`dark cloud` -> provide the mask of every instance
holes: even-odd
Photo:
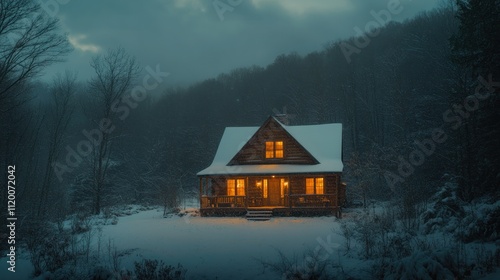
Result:
[[[51,8],[61,20],[62,29],[69,34],[75,50],[68,58],[68,62],[48,68],[46,77],[66,69],[79,71],[82,81],[87,79],[93,74],[88,62],[92,56],[120,45],[136,57],[143,66],[160,64],[162,70],[172,73],[169,79],[170,84],[185,84],[212,77],[237,67],[256,65],[264,66],[272,62],[277,55],[294,51],[303,54],[323,48],[326,43],[355,35],[354,27],[364,28],[366,23],[373,20],[372,11],[376,12],[387,8],[388,3],[395,0],[318,0],[314,1],[290,0],[160,0],[139,1],[131,0],[97,0],[79,1],[73,0],[64,5],[59,5],[58,10]],[[400,0],[401,13],[391,15],[392,19],[401,21],[436,6],[436,1],[432,0],[413,1],[409,0]],[[218,8],[231,8],[222,13],[214,7],[214,2]],[[237,4],[233,8],[230,3]]]

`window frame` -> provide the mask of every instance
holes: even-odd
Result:
[[[268,198],[268,181],[267,179],[263,179],[262,182],[262,186],[263,198],[266,199]]]
[[[324,177],[306,177],[305,180],[305,194],[308,195],[324,195],[325,193],[325,181]],[[321,192],[318,191],[321,190]]]
[[[226,191],[226,195],[229,196],[235,196],[236,194],[236,179],[227,179],[226,182],[226,187],[227,187]]]
[[[274,158],[279,159],[283,159],[284,157],[284,141],[280,140],[281,141],[274,141]],[[280,143],[280,149],[278,149],[278,143]],[[280,152],[280,156],[278,158],[278,152]]]
[[[236,179],[236,196],[245,196],[246,194],[246,184],[245,179]],[[241,193],[242,191],[242,195]]]
[[[246,179],[244,178],[232,178],[230,179],[226,179],[226,195],[229,196],[246,196]]]
[[[279,160],[285,158],[284,148],[285,144],[285,141],[281,140],[273,141],[275,140],[271,141],[265,141],[264,146],[265,146],[264,155],[265,159],[269,160],[272,159],[277,159]],[[280,149],[276,149],[279,145]],[[280,156],[278,158],[277,154],[278,155]]]
[[[316,194],[315,193],[315,189],[314,180],[315,182],[314,178],[312,178],[308,177],[310,178],[305,178],[305,185],[306,189],[305,190],[305,194],[310,195]],[[311,186],[311,182],[312,180],[312,184]]]

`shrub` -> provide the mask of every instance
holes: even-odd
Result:
[[[470,242],[479,240],[482,241],[494,241],[499,239],[500,225],[499,221],[500,219],[500,203],[492,204],[480,204],[480,206],[472,208],[463,219],[464,228],[462,232],[455,233],[465,242]]]
[[[48,223],[43,222],[41,223],[33,223],[27,226],[25,237],[26,244],[30,255],[30,259],[34,267],[34,276],[38,276],[44,271],[53,272],[61,268],[76,258],[77,254],[73,249],[74,241],[70,233],[64,230],[60,230]]]
[[[179,264],[175,267],[168,265],[166,265],[161,261],[149,259],[146,259],[141,262],[134,262],[135,269],[135,273],[137,280],[180,280],[185,279],[185,275],[187,271]]]
[[[281,250],[277,250],[279,260],[275,262],[268,262],[260,261],[264,268],[270,267],[269,268],[281,277],[278,279],[295,280],[309,280],[332,279],[332,271],[328,270],[328,264],[330,264],[329,259],[325,260],[318,251],[307,251],[303,254],[303,258],[299,260],[295,254],[292,258],[287,258]],[[339,268],[342,273],[343,269],[341,265],[336,266],[332,265],[332,268]]]
[[[434,254],[429,254],[425,252],[418,252],[402,259],[398,259],[388,265],[385,270],[386,271],[383,276],[384,279],[430,279],[428,280],[437,279],[454,279],[455,276],[450,267],[456,267],[456,263],[453,263],[453,258],[447,253],[442,253],[438,252]]]

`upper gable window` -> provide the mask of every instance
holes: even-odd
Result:
[[[266,141],[265,145],[266,149],[265,157],[268,158],[283,158],[284,154],[283,141]]]

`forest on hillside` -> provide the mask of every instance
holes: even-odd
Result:
[[[45,250],[52,247],[64,231],[63,222],[71,216],[76,220],[73,235],[92,231],[83,222],[91,215],[110,215],[111,208],[130,204],[162,206],[169,210],[178,208],[182,201],[199,196],[197,172],[210,165],[225,127],[236,126],[259,126],[271,115],[285,115],[291,125],[343,123],[343,180],[347,185],[347,204],[360,200],[365,207],[372,201],[386,201],[397,211],[382,217],[368,215],[355,226],[341,224],[345,238],[360,238],[366,259],[377,255],[377,248],[392,248],[380,221],[400,221],[410,236],[419,228],[427,233],[440,226],[455,234],[459,243],[479,240],[498,243],[500,209],[498,203],[500,196],[499,99],[500,4],[498,0],[459,0],[400,23],[392,21],[379,28],[366,27],[359,36],[336,41],[324,37],[325,47],[305,55],[294,53],[282,54],[266,67],[249,65],[185,87],[161,87],[160,82],[169,74],[149,66],[143,68],[124,48],[118,47],[96,55],[89,63],[95,73],[89,81],[79,80],[76,68],[57,75],[51,83],[39,81],[40,75],[48,66],[61,61],[71,52],[71,47],[56,18],[47,17],[32,0],[0,1],[0,165],[2,186],[15,175],[17,184],[15,188],[18,242],[24,242],[38,276],[43,270],[56,271],[66,264],[69,255],[61,255],[57,248],[44,260]],[[498,249],[484,259],[490,270],[498,265],[500,254]],[[0,193],[0,204],[7,205],[13,195],[5,187]],[[465,273],[458,260],[455,267],[446,267],[458,276]],[[392,263],[378,265],[381,279]],[[380,242],[366,239],[376,232],[381,232]],[[89,232],[86,255],[88,261],[92,237]],[[0,218],[6,221],[8,212],[2,210]],[[7,235],[2,232],[1,243],[6,245]],[[389,253],[381,249],[382,262]]]
[[[90,81],[80,81],[73,70],[58,76],[49,84],[38,81],[37,76],[46,66],[61,60],[70,48],[55,19],[43,19],[38,8],[29,1],[14,1],[19,7],[4,5],[0,23],[0,148],[2,183],[7,181],[7,166],[15,163],[19,180],[17,213],[27,220],[59,220],[72,213],[99,213],[107,207],[131,203],[175,206],[183,197],[197,197],[198,184],[196,173],[210,164],[225,126],[260,126],[269,115],[287,114],[291,125],[343,123],[343,158],[345,166],[343,177],[348,186],[349,199],[378,200],[396,199],[409,208],[428,199],[446,182],[456,182],[461,199],[469,201],[485,196],[498,201],[500,180],[499,117],[499,2],[470,0],[424,13],[403,22],[391,22],[380,28],[367,31],[361,36],[333,42],[325,38],[325,48],[305,55],[293,53],[280,55],[267,67],[247,66],[186,87],[166,88],[159,94],[139,93],[131,102],[130,91],[142,81],[139,63],[122,48],[112,49],[89,62],[96,74]],[[7,192],[1,192],[1,204],[6,206]]]

